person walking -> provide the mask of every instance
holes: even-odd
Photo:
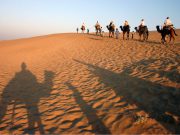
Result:
[[[76,29],[78,35],[79,28]]]
[[[116,35],[116,39],[119,39],[119,35],[120,33],[118,29],[119,28],[116,28],[115,35]]]

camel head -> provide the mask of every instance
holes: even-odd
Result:
[[[138,31],[137,27],[133,28],[136,30],[137,33]]]
[[[121,31],[123,31],[123,27],[121,25],[120,27]]]
[[[44,79],[43,83],[40,84],[40,88],[42,89],[41,93],[42,93],[41,97],[48,97],[50,94],[52,90],[53,86],[53,80],[55,76],[55,74],[51,71],[49,71],[45,70],[44,73]]]
[[[108,25],[106,26],[109,31],[109,29],[110,27]]]
[[[156,28],[159,33],[163,32],[162,31],[161,29],[160,31],[160,26],[158,25],[157,24]]]

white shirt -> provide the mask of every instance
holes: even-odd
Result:
[[[97,21],[96,26],[99,25],[100,25]]]
[[[140,25],[145,26],[145,21],[141,21]]]
[[[120,32],[119,34],[119,30],[116,30],[115,32],[116,36],[119,36]]]
[[[167,26],[172,25],[172,23],[170,19],[166,19],[165,22],[165,26]]]

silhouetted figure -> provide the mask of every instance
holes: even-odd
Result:
[[[144,19],[142,19],[139,26],[137,27],[135,27],[136,32],[139,33],[139,40],[141,40],[142,35],[143,37],[143,41],[147,41],[149,36],[149,33],[148,28],[145,24],[145,23]]]
[[[82,32],[83,34],[86,29],[84,22],[81,27]]]
[[[125,38],[125,34],[127,33],[127,38],[126,39],[129,40],[130,26],[127,20],[126,19],[123,26],[120,26],[120,28],[123,33],[123,41]]]
[[[95,25],[96,35],[98,35],[98,32],[100,36],[102,31],[101,30],[102,28],[98,21],[97,21]]]
[[[1,108],[0,115],[0,124],[2,120],[6,113],[8,105],[12,103],[13,101],[14,106],[12,111],[15,113],[16,105],[20,104],[24,104],[26,109],[27,109],[28,125],[28,133],[34,134],[35,130],[35,124],[37,123],[40,133],[43,134],[45,133],[42,122],[41,121],[38,105],[39,102],[42,97],[46,97],[50,96],[51,89],[53,85],[52,79],[54,78],[54,73],[50,71],[45,71],[45,79],[43,83],[38,83],[37,80],[36,76],[31,73],[27,68],[26,64],[23,62],[21,65],[21,71],[16,73],[14,77],[13,77],[5,88],[2,94],[0,104],[0,110]],[[14,116],[14,114],[11,115]]]
[[[133,30],[131,34],[132,34],[132,37],[130,38],[134,39],[135,32]]]
[[[76,29],[78,35],[79,28]]]
[[[87,33],[88,35],[90,31],[88,30],[90,29],[87,29]]]
[[[120,32],[119,32],[118,28],[116,28],[115,35],[116,35],[116,39],[119,39]]]
[[[109,37],[112,37],[110,38],[114,37],[115,27],[114,23],[113,22],[112,20],[109,25],[106,26],[109,31]]]

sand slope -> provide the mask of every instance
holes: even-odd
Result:
[[[151,32],[149,41],[145,43],[134,40],[125,41],[99,37],[92,35],[61,34],[9,41],[0,41],[0,134],[56,134],[109,134],[132,133],[143,134],[176,133],[180,133],[180,40],[180,36],[177,37],[175,46],[163,45],[159,44],[160,35],[156,32]],[[176,32],[180,35],[180,31]]]

